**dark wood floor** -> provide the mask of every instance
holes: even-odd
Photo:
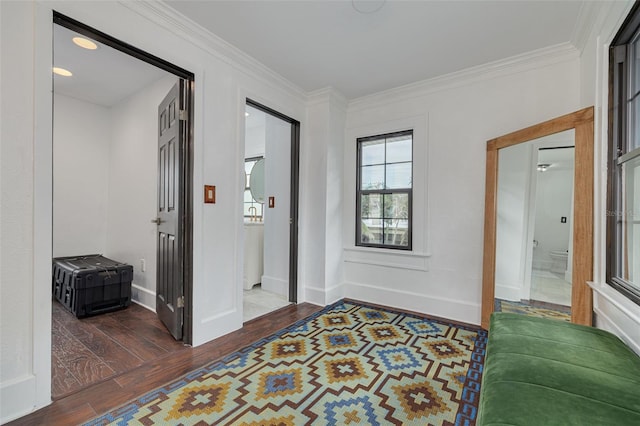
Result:
[[[95,384],[84,387],[82,391],[69,394],[54,401],[50,406],[10,423],[10,425],[73,425],[82,423],[121,405],[157,387],[244,347],[322,309],[318,306],[305,303],[297,305],[291,305],[270,314],[245,323],[242,329],[195,348],[180,348],[149,360],[143,360],[143,353],[132,353],[131,349],[125,350],[141,359],[141,363],[130,371],[115,373]],[[95,372],[87,373],[86,363],[82,362],[76,366],[66,367],[75,379],[80,381],[77,376],[86,377],[93,376]],[[120,361],[106,363],[95,375],[99,376],[110,369],[115,371]],[[109,320],[110,327],[119,328],[121,324],[114,320]],[[80,334],[86,342],[92,340],[81,330]],[[136,320],[131,318],[125,326],[133,326]],[[93,346],[92,353],[100,352],[97,346]],[[130,356],[122,351],[118,352],[123,356]],[[64,328],[59,327],[59,332],[64,332]],[[134,333],[130,338],[136,338]]]
[[[107,379],[134,369],[145,363],[175,352],[187,349],[182,342],[176,341],[170,334],[154,313],[133,302],[127,309],[82,319],[78,319],[64,308],[59,302],[54,301],[52,307],[52,398],[55,400]]]

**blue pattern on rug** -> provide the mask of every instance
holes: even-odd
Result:
[[[273,424],[290,425],[313,424],[441,424],[474,425],[476,418],[485,351],[487,332],[479,328],[449,324],[447,322],[350,301],[340,301],[276,333],[142,396],[130,403],[90,421],[85,425],[172,424],[190,425],[211,424],[253,425]]]

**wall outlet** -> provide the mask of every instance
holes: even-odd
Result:
[[[146,263],[145,259],[142,259],[140,260],[141,272],[146,272]]]

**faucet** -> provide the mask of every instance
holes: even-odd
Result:
[[[251,219],[250,219],[252,222],[256,220],[257,212],[257,208],[254,206],[250,206],[248,210],[251,215],[251,212],[253,209],[253,214],[251,216]]]

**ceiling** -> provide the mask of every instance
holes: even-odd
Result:
[[[215,1],[174,0],[163,2],[179,13],[243,51],[307,92],[331,86],[351,99],[495,61],[549,46],[571,42],[583,1],[407,1],[397,0],[277,1],[273,0]],[[169,73],[100,43],[97,50],[91,51],[79,48],[70,41],[75,32],[54,24],[54,65],[71,70],[74,75],[69,78],[54,76],[54,92],[106,106],[112,106]],[[360,13],[355,8],[380,9],[371,13]]]
[[[72,38],[80,35],[75,32],[56,24],[53,33],[53,58],[54,66],[65,68],[74,74],[70,77],[64,77],[54,74],[54,92],[103,106],[110,107],[116,104],[161,78],[170,74],[143,61],[139,60],[94,40],[99,48],[95,50],[89,50],[79,47],[72,42]]]
[[[550,165],[550,170],[574,170],[574,159],[575,151],[574,147],[562,147],[564,148],[542,149],[538,151],[538,158],[537,160],[538,164],[546,164]]]
[[[535,141],[542,147],[538,149],[538,156],[537,160],[538,164],[547,164],[551,165],[550,170],[574,170],[575,146],[575,131],[572,129],[543,137]]]
[[[403,1],[399,0],[277,1],[272,0],[212,1],[172,0],[164,2],[191,20],[253,57],[307,92],[331,86],[350,99],[461,70],[558,44],[571,42],[583,1]],[[355,8],[380,9],[371,13],[360,13]]]

